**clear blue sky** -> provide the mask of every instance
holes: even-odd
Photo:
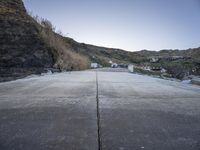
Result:
[[[65,34],[69,33],[68,36],[80,42],[102,46],[125,49],[126,50],[132,51],[144,49],[154,50],[169,49],[186,49],[200,46],[200,0],[24,0],[26,8],[30,11],[32,11],[34,15],[38,15],[49,20],[59,29]]]

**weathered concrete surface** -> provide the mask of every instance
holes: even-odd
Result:
[[[200,150],[200,88],[194,85],[190,85],[144,76],[133,74],[125,73],[99,72],[99,96],[101,120],[101,128],[102,150],[139,150],[143,149],[150,150]]]
[[[153,150],[200,150],[200,89],[198,86],[163,80],[146,76],[137,75],[124,72],[99,72],[98,76],[100,111],[100,121],[102,146],[103,150],[138,150],[142,149]],[[63,73],[25,79],[4,83],[0,83],[0,150],[97,150],[98,148],[96,97],[96,75],[94,71],[79,72]]]
[[[58,74],[19,80],[0,84],[0,150],[97,150],[97,139],[96,104],[96,79],[95,72],[74,72],[72,73],[64,73]]]

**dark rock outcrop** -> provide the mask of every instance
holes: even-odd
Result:
[[[42,39],[39,35],[39,31],[32,18],[28,14],[27,16],[26,10],[21,0],[0,0],[0,58],[0,76],[14,76],[12,77],[22,76],[33,73],[42,72],[44,71],[44,68],[51,68],[53,65],[53,57],[51,51],[51,49],[46,46]],[[18,74],[17,76],[14,74]]]

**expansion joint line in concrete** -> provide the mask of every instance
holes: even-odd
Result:
[[[97,132],[98,136],[98,150],[102,150],[102,145],[101,141],[102,143],[101,138],[101,127],[100,120],[101,122],[100,117],[99,102],[98,87],[98,73],[96,70],[96,102],[97,106],[96,104],[97,108],[96,111],[97,109],[97,128],[98,132],[97,130],[98,134]]]

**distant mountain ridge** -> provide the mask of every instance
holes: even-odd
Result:
[[[194,58],[200,56],[200,47],[196,48],[183,50],[168,50],[152,51],[144,50],[138,51],[136,52],[143,56],[147,57],[154,56],[163,56],[161,57],[176,56],[190,57]]]

